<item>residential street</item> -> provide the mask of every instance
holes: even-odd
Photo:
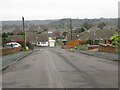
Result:
[[[112,61],[96,57],[83,54],[76,52],[71,52],[64,50],[60,49],[60,47],[50,48],[49,47],[45,48],[46,47],[41,48],[37,47],[39,48],[35,48],[35,52],[28,56],[22,59],[22,60],[15,64],[14,65],[3,72],[2,80],[3,82],[3,88],[117,88],[118,86],[118,65],[117,61]]]

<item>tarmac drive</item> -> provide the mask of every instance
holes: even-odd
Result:
[[[14,65],[3,72],[2,81],[3,88],[118,88],[118,65],[117,61],[111,61],[92,56],[87,55],[74,52],[69,52],[65,50],[63,50],[58,47],[54,48],[37,48],[35,49],[40,51],[35,52],[32,54],[22,59],[22,60],[15,64]]]

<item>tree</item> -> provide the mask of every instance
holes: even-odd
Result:
[[[77,32],[80,33],[85,31],[85,28],[83,27],[79,28],[78,27]]]
[[[8,36],[4,31],[2,34],[2,37],[8,37]]]
[[[41,34],[41,32],[37,32],[36,34]]]
[[[92,44],[92,40],[88,39],[90,40],[87,40],[87,44],[93,45]]]
[[[101,22],[98,26],[98,28],[103,29],[104,26],[106,26],[106,24],[102,22],[102,24]]]
[[[86,31],[85,30],[82,26],[81,31],[82,32]]]
[[[15,34],[8,32],[8,33],[6,34],[10,36]]]
[[[87,29],[88,31],[93,25],[87,22],[84,22],[83,27]]]
[[[63,32],[63,36],[67,36],[65,35],[69,32]]]
[[[117,45],[115,44],[120,43],[120,32],[117,32],[115,35],[110,38],[110,40],[113,42],[110,44],[115,45]]]
[[[16,35],[25,35],[25,33],[23,32],[21,32]]]

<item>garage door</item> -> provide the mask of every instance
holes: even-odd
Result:
[[[50,42],[50,47],[54,47],[54,42]]]

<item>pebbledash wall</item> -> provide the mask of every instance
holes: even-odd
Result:
[[[117,44],[115,48],[115,46],[107,45],[100,44],[99,47],[98,51],[105,52],[120,52],[120,44]]]
[[[20,50],[20,48],[18,47],[14,47],[16,48],[6,48],[2,49],[2,55],[6,55],[12,53],[19,52]]]

